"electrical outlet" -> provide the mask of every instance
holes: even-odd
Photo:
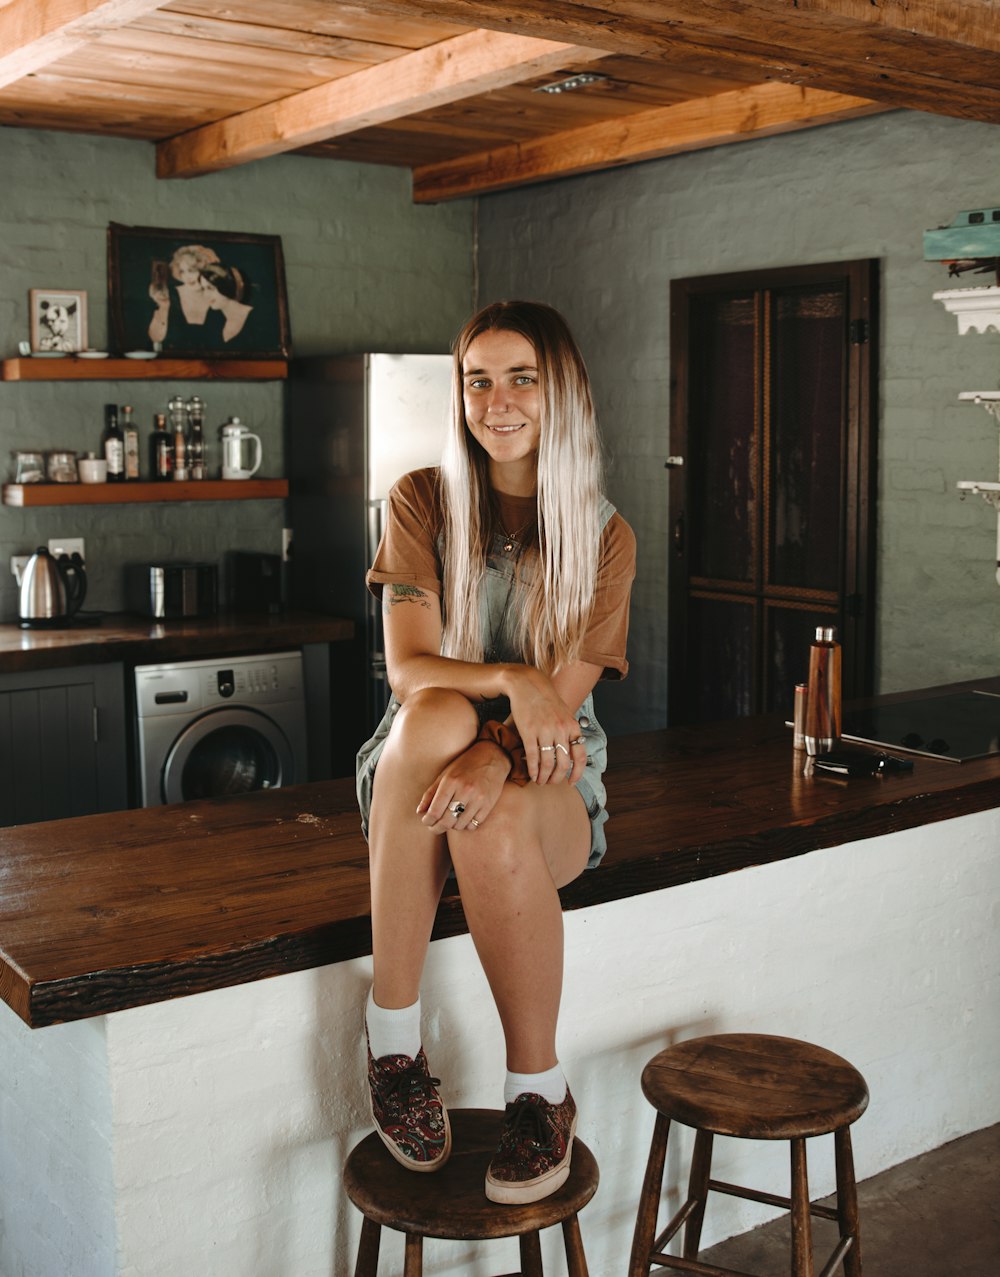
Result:
[[[48,548],[51,555],[56,558],[63,554],[70,556],[75,553],[80,555],[81,560],[85,560],[84,545],[84,538],[59,537],[49,539]]]
[[[11,571],[19,584],[23,573],[24,569],[31,555],[12,555],[10,561],[10,567]]]
[[[289,562],[292,556],[293,548],[293,529],[289,528],[282,528],[281,558],[283,562]]]

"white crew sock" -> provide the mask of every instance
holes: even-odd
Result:
[[[552,1069],[536,1074],[524,1074],[507,1071],[504,1092],[504,1104],[510,1103],[523,1093],[536,1093],[551,1104],[560,1104],[566,1099],[567,1085],[561,1065],[557,1063]]]
[[[399,1009],[384,1009],[375,1003],[371,990],[366,1005],[366,1024],[370,1049],[375,1060],[390,1055],[404,1055],[415,1059],[421,1047],[421,1003],[419,998],[411,1006]]]

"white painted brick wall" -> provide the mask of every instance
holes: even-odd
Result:
[[[1000,812],[994,810],[567,914],[567,977],[559,1049],[581,1111],[580,1132],[601,1167],[601,1188],[580,1219],[593,1277],[619,1277],[628,1250],[653,1116],[638,1087],[643,1064],[669,1042],[709,1032],[756,1031],[803,1037],[842,1053],[866,1075],[873,1101],[853,1131],[858,1174],[863,1178],[1000,1118],[999,1031],[995,1002],[1000,956],[997,880]],[[111,1148],[119,1277],[328,1277],[352,1272],[360,1218],[341,1192],[340,1169],[349,1149],[367,1130],[361,1024],[371,965],[360,960],[111,1015],[102,1022],[107,1044],[102,1084],[67,1095],[49,1087],[54,1072],[73,1073],[73,1037],[94,1029],[86,1024],[30,1032],[0,1007],[0,1071],[28,1098],[14,1154],[0,1157],[5,1277],[110,1277],[111,1267],[93,1267],[85,1229],[102,1227],[113,1204],[105,1150]],[[432,944],[423,988],[425,1044],[451,1105],[501,1105],[503,1050],[497,1016],[468,936]],[[717,1175],[787,1192],[787,1146],[719,1140]],[[479,1277],[516,1268],[516,1246],[440,1243],[427,1244],[428,1277]],[[756,1204],[718,1199],[706,1220],[705,1245],[752,1226],[769,1214]],[[833,1189],[833,1154],[826,1137],[810,1145],[810,1180],[814,1197]],[[91,1156],[86,1131],[105,1170],[91,1181],[89,1201],[59,1166]],[[668,1196],[674,1207],[686,1179],[687,1132],[668,1154]],[[386,1271],[401,1270],[402,1238],[386,1233],[383,1243]],[[560,1272],[558,1233],[545,1241],[551,1271]],[[69,1237],[77,1238],[73,1261],[52,1269],[49,1256],[70,1253]],[[52,1119],[35,1131],[34,1118],[54,1099]]]

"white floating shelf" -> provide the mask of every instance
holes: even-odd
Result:
[[[1000,285],[979,288],[946,290],[933,293],[933,299],[941,302],[949,313],[956,315],[960,335],[973,331],[984,333],[990,330],[1000,333]]]

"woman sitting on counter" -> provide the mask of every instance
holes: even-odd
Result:
[[[387,526],[367,583],[382,602],[389,679],[394,693],[383,721],[358,755],[358,796],[370,849],[374,980],[366,1011],[371,1108],[376,1129],[392,1156],[413,1171],[437,1171],[451,1154],[449,1118],[422,1046],[419,987],[437,905],[449,873],[456,877],[467,921],[499,1012],[506,1044],[505,1116],[500,1143],[487,1172],[486,1195],[495,1202],[527,1203],[556,1191],[568,1176],[577,1110],[556,1055],[556,1028],[562,988],[563,932],[559,890],[604,856],[606,738],[595,716],[591,692],[598,679],[624,677],[629,595],[635,571],[635,536],[602,494],[599,438],[587,372],[573,337],[559,313],[539,303],[505,302],[488,306],[468,321],[455,342],[452,422],[441,467],[404,475],[390,494]]]

